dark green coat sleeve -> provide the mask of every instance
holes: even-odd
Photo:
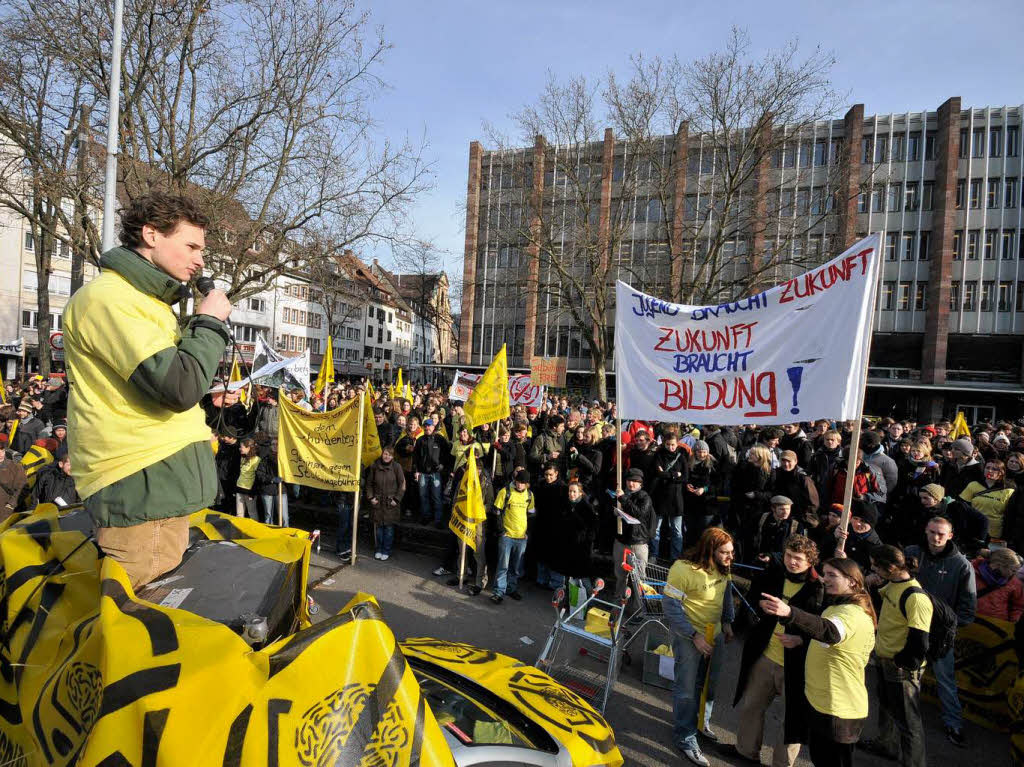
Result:
[[[183,412],[197,405],[209,388],[229,338],[226,324],[209,315],[196,315],[189,321],[178,344],[159,351],[139,364],[128,380],[136,389],[160,405],[176,412]]]

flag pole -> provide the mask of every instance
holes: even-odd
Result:
[[[619,507],[618,493],[622,490],[622,464],[623,460],[622,427],[622,423],[621,418],[618,414],[618,408],[616,408],[616,437],[617,443],[616,466],[616,491],[615,508]],[[616,528],[617,534],[621,535],[623,531],[622,524],[622,518],[616,514]]]
[[[838,539],[836,552],[844,553],[851,513],[856,470],[860,455],[859,445],[866,395],[867,377],[873,336],[872,331],[874,322],[879,279],[881,274],[880,261],[880,248],[877,244],[874,249],[875,263],[875,272],[869,302],[868,323],[867,321],[864,360],[862,366],[860,406],[859,414],[854,423],[847,460],[847,474],[844,488],[843,509],[838,529],[843,532],[843,536]]]
[[[283,528],[283,480],[278,483],[278,497],[277,512],[278,526]]]
[[[494,433],[493,444],[492,469],[492,482],[496,471],[496,465],[498,454],[498,446],[501,430],[502,419],[499,419],[496,424],[495,435]]]
[[[465,561],[466,557],[466,550],[467,546],[465,540],[460,538],[459,571],[458,586],[460,591],[463,589],[464,585]]]
[[[362,468],[363,436],[364,404],[365,390],[360,392],[358,410],[357,444],[356,479],[355,497],[353,505],[352,536],[350,564],[354,565],[356,561],[358,524],[360,504]]]

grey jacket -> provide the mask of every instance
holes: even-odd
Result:
[[[865,453],[863,456],[864,461],[874,468],[878,469],[884,479],[883,497],[880,500],[885,503],[889,494],[894,494],[896,490],[898,479],[898,469],[894,460],[890,457],[879,446],[878,450],[870,454]]]
[[[960,552],[951,540],[942,552],[933,556],[927,546],[912,545],[905,548],[905,555],[918,558],[919,568],[916,577],[923,588],[933,596],[945,602],[956,612],[959,626],[974,622],[977,603],[977,594],[974,570],[967,558]]]

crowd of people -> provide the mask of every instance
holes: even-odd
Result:
[[[968,434],[954,434],[952,422],[925,423],[887,418],[865,420],[854,445],[855,422],[818,422],[736,427],[631,421],[617,435],[615,403],[549,395],[541,408],[518,406],[500,424],[470,424],[462,402],[449,400],[446,391],[422,385],[392,396],[382,383],[374,390],[358,381],[334,384],[320,395],[255,387],[252,403],[218,408],[204,402],[213,433],[218,482],[217,509],[274,524],[289,525],[288,498],[337,511],[336,554],[349,555],[354,495],[281,485],[277,470],[278,396],[308,410],[331,409],[364,393],[371,399],[383,454],[363,472],[361,507],[373,527],[376,559],[390,558],[401,522],[445,528],[472,451],[488,516],[465,568],[469,595],[490,589],[490,602],[519,601],[524,580],[553,591],[572,581],[587,591],[596,577],[612,573],[618,598],[625,598],[626,578],[619,565],[629,549],[641,571],[654,558],[672,562],[663,606],[673,635],[675,740],[691,763],[708,764],[698,739],[718,741],[710,725],[723,643],[733,638],[733,623],[748,624],[735,702],[746,724],[732,749],[743,762],[759,763],[765,711],[776,696],[785,697],[785,724],[775,743],[773,766],[792,765],[805,742],[815,765],[852,764],[855,744],[915,767],[925,764],[920,691],[922,669],[930,663],[936,678],[945,732],[953,746],[965,745],[950,634],[979,615],[1016,623],[1024,613],[1024,584],[1018,552],[1024,547],[1024,426],[1007,422],[976,424]],[[60,376],[6,384],[0,432],[0,498],[4,516],[41,502],[72,504],[78,500],[67,453],[66,386]],[[877,659],[878,739],[859,739],[869,709],[864,669],[872,652]],[[446,554],[431,572],[456,584],[459,547],[453,533]],[[737,611],[733,568],[753,577],[744,607]],[[854,473],[849,529],[840,525],[848,473]],[[698,731],[698,701],[706,683],[705,727]]]

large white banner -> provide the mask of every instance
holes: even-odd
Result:
[[[533,384],[529,375],[510,375],[508,380],[509,384],[510,405],[514,406],[520,404],[540,408],[544,402],[545,387]],[[449,399],[453,401],[466,401],[482,374],[467,373],[456,369],[454,380],[449,391]]]
[[[24,351],[24,338],[19,338],[11,341],[0,343],[0,354],[12,356],[16,356],[21,355]]]
[[[617,283],[615,341],[617,400],[621,418],[725,424],[771,424],[827,418],[846,420],[861,417],[874,292],[878,279],[880,234],[872,234],[833,260],[769,290],[733,302],[712,306],[690,306],[670,303],[635,290],[621,281]]]

